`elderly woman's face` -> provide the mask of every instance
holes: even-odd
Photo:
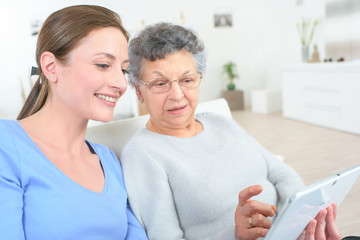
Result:
[[[153,92],[154,88],[150,89],[149,85],[140,85],[137,92],[139,99],[143,98],[145,104],[150,114],[150,121],[151,125],[162,132],[170,131],[174,129],[181,129],[186,127],[195,122],[195,118],[194,114],[198,101],[198,87],[190,89],[182,89],[177,81],[173,81],[169,90],[165,92],[159,93]],[[195,62],[192,54],[184,50],[166,55],[164,59],[153,61],[145,61],[142,68],[142,74],[141,79],[146,83],[152,83],[155,79],[166,80],[170,80],[185,79],[184,76],[193,76],[198,74]]]

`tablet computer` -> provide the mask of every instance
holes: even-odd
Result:
[[[308,186],[301,190],[296,192],[287,200],[282,208],[275,217],[272,225],[264,239],[265,240],[296,240],[301,233],[310,221],[312,219],[323,209],[334,203],[335,203],[339,206],[360,175],[360,164],[359,164],[327,178],[321,181]]]

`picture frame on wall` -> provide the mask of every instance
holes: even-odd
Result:
[[[37,36],[39,33],[43,24],[43,23],[44,22],[39,19],[36,19],[32,20],[30,24],[31,24],[31,35],[33,36]]]
[[[214,16],[214,27],[217,28],[229,28],[233,26],[232,15],[231,13],[215,13]]]

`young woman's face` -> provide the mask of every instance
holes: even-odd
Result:
[[[57,82],[52,91],[60,101],[57,101],[60,107],[70,111],[81,118],[102,121],[108,121],[112,120],[114,107],[119,99],[127,89],[127,82],[124,74],[128,67],[129,62],[128,57],[128,44],[126,39],[122,32],[118,29],[113,27],[98,28],[90,32],[70,54],[68,62],[63,65],[58,63],[56,66],[57,70]]]
[[[151,92],[148,86],[142,85],[138,88],[138,95],[145,100],[144,102],[150,114],[150,121],[153,126],[164,133],[177,129],[183,129],[195,122],[195,111],[198,101],[198,87],[191,89],[182,89],[179,85],[177,81],[173,81],[170,88],[167,92],[159,93]],[[147,83],[153,81],[156,79],[163,79],[172,80],[184,78],[185,76],[197,74],[197,68],[192,54],[184,50],[174,53],[165,55],[165,58],[154,61],[144,61],[142,68],[142,80]]]

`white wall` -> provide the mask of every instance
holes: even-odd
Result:
[[[31,58],[30,47],[30,27],[27,15],[26,8],[19,8],[19,2],[4,1],[1,5],[0,12],[0,118],[16,118],[17,115],[23,103],[23,100],[21,96],[21,82],[26,90],[29,90],[30,86],[29,81],[25,80],[30,73],[30,68],[27,67]]]
[[[327,12],[326,10],[327,18],[324,34],[326,39],[325,46],[326,44],[326,56],[335,60],[341,57],[345,58],[348,61],[360,61],[360,31],[358,30],[360,22],[360,1],[356,0],[327,0]]]
[[[296,30],[294,17],[295,11],[295,1],[283,0],[215,0],[211,1],[205,0],[184,0],[180,1],[158,0],[136,0],[130,1],[106,0],[100,1],[90,0],[86,1],[72,0],[55,1],[41,0],[32,0],[30,5],[26,8],[28,14],[18,14],[19,9],[11,10],[10,16],[16,17],[17,21],[8,21],[9,25],[18,30],[18,34],[24,35],[26,27],[18,27],[36,19],[44,20],[52,12],[63,7],[74,4],[96,4],[108,7],[120,14],[125,27],[133,34],[141,29],[143,20],[147,24],[163,21],[168,21],[180,24],[180,16],[182,11],[185,19],[184,24],[196,30],[204,41],[208,54],[208,69],[200,88],[200,101],[210,100],[219,97],[226,84],[226,79],[222,72],[222,65],[232,59],[236,64],[240,79],[236,83],[237,87],[245,91],[245,104],[249,105],[249,94],[252,89],[268,87],[280,88],[281,80],[281,64],[286,63],[293,63],[300,62],[300,45]],[[233,28],[213,28],[213,15],[220,12],[227,12],[233,15]],[[0,117],[12,118],[19,109],[19,101],[18,99],[9,107],[0,104]],[[128,103],[132,97],[130,90],[117,107],[118,113],[132,112],[133,106]],[[12,92],[12,98],[18,97],[18,89],[14,86],[7,86],[6,92]],[[8,77],[0,77],[0,85],[3,89],[3,82]],[[6,102],[7,97],[0,95],[0,102]],[[6,47],[8,51],[15,48],[17,44],[10,48]],[[18,0],[24,4],[26,0]],[[17,7],[19,3],[11,3]],[[30,51],[35,51],[33,46]],[[34,40],[30,43],[34,46]],[[11,65],[5,62],[5,66]]]

